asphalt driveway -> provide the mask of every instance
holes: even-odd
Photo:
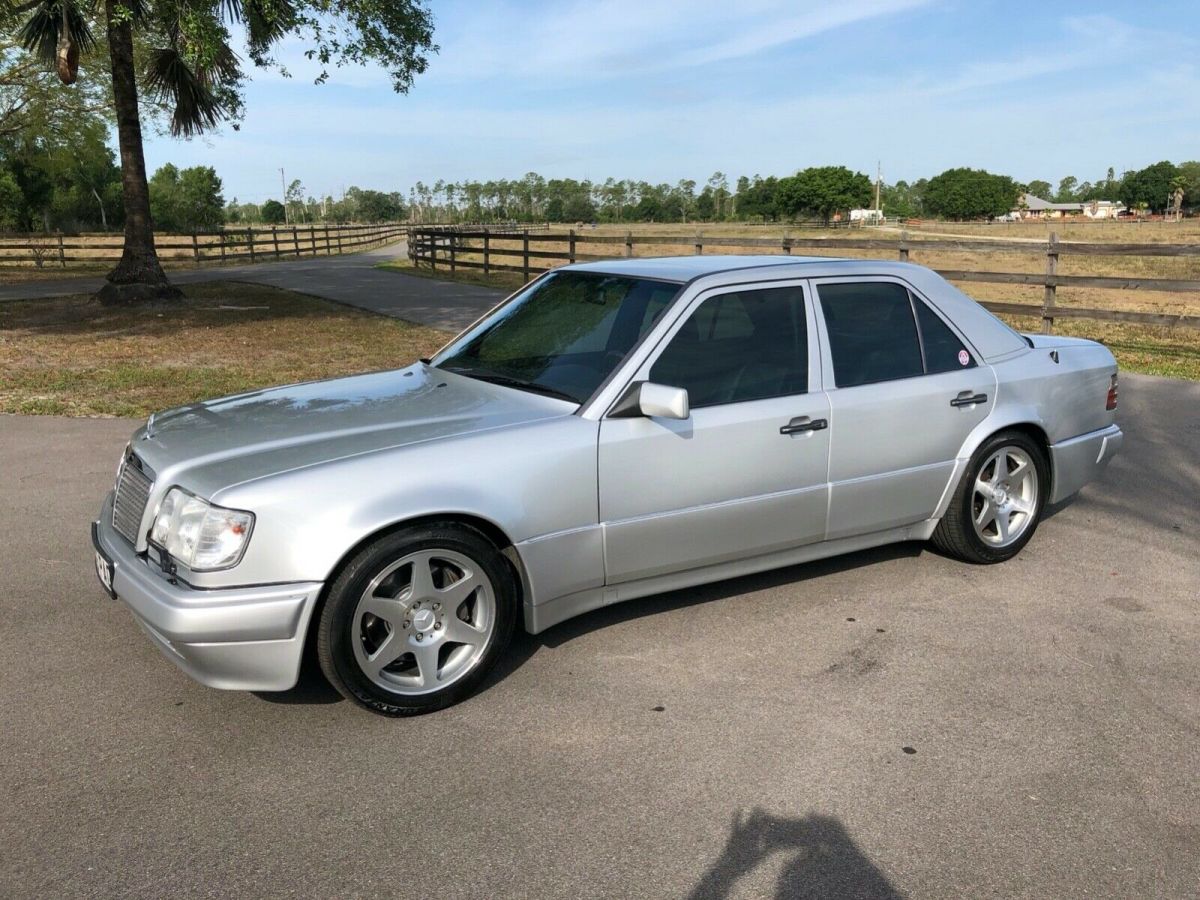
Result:
[[[485,691],[457,708],[415,720],[389,721],[363,713],[312,679],[287,696],[223,693],[195,685],[168,664],[94,581],[88,529],[133,422],[0,416],[0,892],[2,896],[783,897],[1193,897],[1200,879],[1200,385],[1125,375],[1121,395],[1125,448],[1104,479],[1052,514],[1017,561],[973,568],[908,544],[602,609],[535,638],[523,637]]]
[[[171,280],[181,285],[214,281],[245,282],[268,285],[317,296],[448,331],[459,332],[503,298],[503,291],[475,285],[429,279],[377,268],[378,263],[407,255],[406,243],[401,243],[359,253],[304,258],[297,260],[179,270],[169,272]],[[0,284],[0,301],[94,292],[103,285],[103,277],[92,277]]]

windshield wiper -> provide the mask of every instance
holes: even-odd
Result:
[[[563,391],[534,382],[525,381],[490,371],[457,367],[443,367],[446,371],[483,381],[562,399],[577,404],[581,402],[578,398]]]

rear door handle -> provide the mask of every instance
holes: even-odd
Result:
[[[795,417],[787,424],[779,428],[780,434],[786,435],[823,430],[828,427],[828,423],[826,419],[811,419],[807,416]]]
[[[972,406],[977,404],[986,403],[988,398],[986,394],[982,393],[973,393],[970,391],[962,391],[955,398],[950,400],[950,405],[954,407],[959,407]]]

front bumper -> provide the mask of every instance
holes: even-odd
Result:
[[[1049,502],[1055,503],[1065,499],[1080,490],[1084,485],[1098,477],[1111,459],[1119,450],[1123,441],[1123,432],[1114,424],[1102,429],[1087,433],[1050,446],[1053,471],[1053,487]]]
[[[112,525],[112,496],[110,492],[92,529],[93,544],[113,564],[112,587],[117,597],[129,607],[136,620],[164,655],[193,679],[211,687],[234,690],[277,691],[293,688],[297,680],[308,624],[323,584],[312,582],[203,590],[170,581],[115,531]]]

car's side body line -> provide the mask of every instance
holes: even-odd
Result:
[[[927,520],[907,526],[786,549],[750,558],[737,559],[713,565],[639,579],[559,597],[538,605],[525,605],[525,626],[530,633],[537,634],[563,621],[601,607],[658,593],[666,592],[808,562],[856,551],[898,542],[927,540],[936,525],[935,520]]]

